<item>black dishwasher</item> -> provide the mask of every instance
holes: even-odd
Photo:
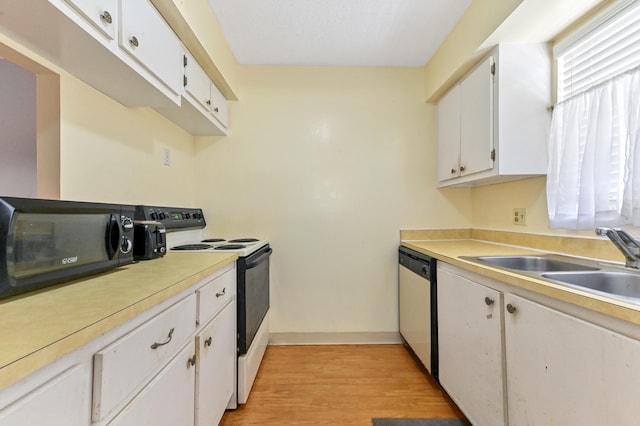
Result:
[[[404,340],[436,381],[438,381],[438,341],[436,259],[406,247],[400,246],[399,251],[399,317],[400,333]]]

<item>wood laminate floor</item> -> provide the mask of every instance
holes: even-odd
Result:
[[[236,410],[228,410],[219,425],[371,425],[371,417],[416,417],[463,418],[462,414],[406,349],[401,345],[338,345],[334,346],[269,346],[247,403]]]

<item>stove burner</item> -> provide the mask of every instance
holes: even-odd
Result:
[[[200,242],[207,243],[221,243],[226,241],[225,239],[221,238],[212,238],[208,239],[205,239]]]
[[[258,239],[252,238],[242,238],[238,239],[234,239],[229,241],[231,243],[254,243],[259,241]]]
[[[173,247],[172,250],[204,250],[212,248],[214,246],[207,244],[184,244],[186,245],[181,245]]]
[[[218,246],[213,249],[218,250],[233,250],[242,249],[246,247],[245,245],[241,244],[226,244],[224,245]]]

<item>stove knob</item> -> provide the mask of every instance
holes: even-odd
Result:
[[[165,213],[159,213],[158,217],[160,220],[164,220],[166,217]]]
[[[156,220],[158,219],[158,214],[156,212],[152,212],[150,215],[150,218],[155,221]]]
[[[133,246],[133,244],[131,240],[129,238],[123,237],[120,249],[123,254],[128,254],[131,250]]]
[[[185,213],[185,218],[187,219],[191,219],[191,214],[189,213]]]

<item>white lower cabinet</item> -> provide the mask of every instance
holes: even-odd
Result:
[[[148,426],[169,426],[218,425],[227,406],[236,398],[236,264],[231,264],[157,305],[142,312],[111,330],[7,387],[0,390],[0,426],[94,426],[117,425]]]
[[[506,424],[505,411],[505,399],[502,333],[501,293],[443,269],[439,268],[437,272],[438,282],[438,323],[439,345],[439,379],[442,386],[474,425],[502,425]]]
[[[196,337],[196,352],[197,356],[196,377],[196,426],[214,425],[218,424],[235,390],[236,376],[236,302],[234,298],[213,320],[208,323]]]
[[[159,426],[194,425],[194,417],[195,367],[196,360],[194,344],[190,341],[178,354],[109,424],[111,425],[134,426],[148,425]]]
[[[440,380],[444,388],[474,425],[508,424],[513,425],[561,425],[566,426],[637,425],[640,414],[636,393],[640,380],[640,348],[639,331],[629,337],[615,330],[629,330],[617,322],[597,315],[588,310],[540,295],[439,262],[438,267],[438,297]]]
[[[505,295],[505,306],[512,312],[505,315],[505,330],[508,388],[509,419],[512,425],[624,425],[637,425],[640,418],[640,408],[637,402],[637,393],[640,380],[640,342],[617,333],[515,295]]]
[[[94,356],[93,420],[98,421],[107,417],[124,402],[129,399],[164,366],[193,334],[196,328],[196,294],[191,294],[117,340],[98,352]]]
[[[50,426],[79,426],[88,424],[91,396],[89,392],[91,377],[90,370],[78,365],[74,365],[4,408],[0,408],[0,425],[7,426],[45,425]]]

